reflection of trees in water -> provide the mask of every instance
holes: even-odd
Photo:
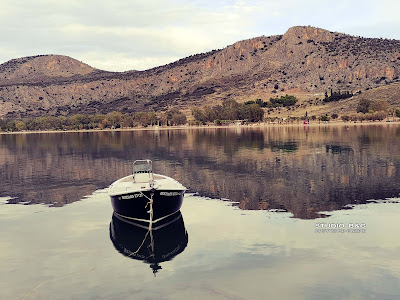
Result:
[[[76,201],[98,188],[106,187],[113,181],[131,172],[132,163],[135,159],[146,158],[153,159],[155,171],[175,178],[194,191],[206,196],[226,198],[239,202],[239,206],[244,209],[284,209],[301,218],[315,218],[319,211],[337,209],[352,203],[362,203],[367,200],[398,196],[400,191],[397,178],[400,178],[400,142],[398,138],[399,128],[382,126],[367,126],[363,127],[320,127],[313,128],[291,127],[268,128],[198,129],[192,130],[74,133],[14,135],[0,135],[0,195],[19,196],[14,202],[27,201],[60,205]]]

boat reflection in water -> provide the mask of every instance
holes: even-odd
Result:
[[[188,243],[188,234],[185,228],[182,213],[179,211],[149,228],[148,223],[141,223],[137,221],[132,221],[113,213],[112,220],[110,224],[110,237],[116,249],[122,254],[130,258],[143,261],[149,264],[155,276],[161,267],[159,263],[170,260],[185,250]]]

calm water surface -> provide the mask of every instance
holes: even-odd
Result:
[[[400,294],[400,204],[400,126],[385,125],[339,127],[324,125],[320,127],[236,128],[152,131],[0,135],[0,299],[266,299],[398,299]],[[189,188],[181,211],[183,217],[155,236],[155,248],[163,259],[155,278],[150,263],[137,260],[146,254],[131,255],[147,234],[114,218],[106,187],[116,179],[131,173],[133,160],[142,158],[152,158],[155,172],[173,177]],[[327,229],[328,224],[341,227],[342,231]]]

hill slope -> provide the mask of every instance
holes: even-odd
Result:
[[[397,91],[399,87],[395,82],[399,81],[400,71],[400,41],[394,40],[361,38],[311,27],[291,27],[284,35],[255,38],[238,42],[223,49],[187,57],[171,64],[140,72],[135,71],[120,73],[114,73],[97,70],[75,60],[61,56],[43,56],[13,60],[0,65],[0,115],[17,116],[32,116],[47,113],[56,115],[61,114],[108,112],[114,110],[124,111],[163,110],[171,107],[190,108],[196,105],[213,104],[228,98],[243,101],[259,98],[266,100],[270,97],[288,93],[297,95],[301,99],[323,98],[324,93],[329,90],[356,91],[386,86]],[[329,107],[338,105],[334,102]]]
[[[84,76],[98,71],[88,65],[67,56],[55,55],[43,55],[41,56],[36,56],[13,59],[1,65],[0,66],[0,85],[23,84],[30,83],[47,82],[53,80],[55,81],[74,76],[80,75]]]

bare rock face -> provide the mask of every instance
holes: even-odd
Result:
[[[353,92],[389,85],[398,90],[398,85],[392,84],[400,80],[400,41],[396,40],[362,38],[312,27],[297,26],[291,28],[283,35],[255,38],[238,42],[225,48],[191,56],[167,65],[140,72],[134,71],[121,73],[101,71],[68,57],[56,55],[43,56],[15,59],[0,65],[0,116],[32,116],[44,114],[63,115],[81,112],[90,113],[104,113],[114,110],[129,112],[148,110],[164,110],[171,107],[188,108],[199,105],[220,103],[224,99],[230,98],[240,101],[254,100],[258,98],[266,100],[270,97],[288,93],[304,97],[322,97],[329,89]]]

